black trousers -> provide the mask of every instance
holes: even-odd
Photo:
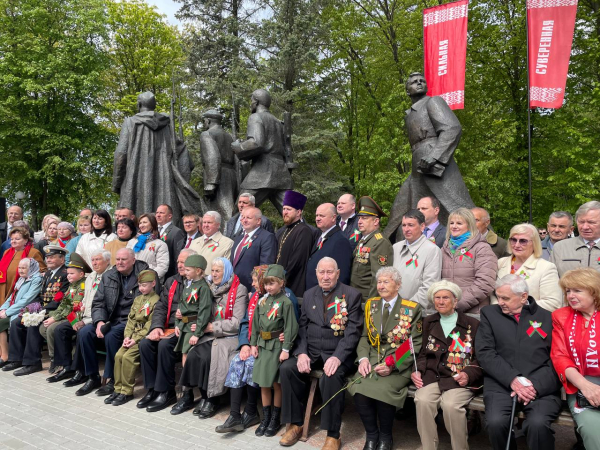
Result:
[[[522,427],[526,437],[529,450],[551,450],[555,448],[554,432],[551,428],[551,424],[559,415],[561,408],[561,402],[558,396],[550,395],[536,399],[527,405],[517,403],[517,411],[521,410],[527,415]],[[509,430],[513,424],[509,424],[512,407],[512,398],[509,392],[484,392],[484,400],[486,407],[486,418],[488,435],[493,448],[497,450],[505,450]],[[515,435],[511,435],[511,449],[516,449]]]
[[[44,340],[39,331],[39,326],[26,327],[17,319],[11,322],[10,328],[9,351],[9,361],[21,362],[24,365],[33,365],[41,363],[41,350]]]
[[[153,389],[158,392],[166,392],[175,388],[175,365],[177,361],[177,354],[174,350],[178,340],[173,333],[171,338],[154,341],[147,339],[142,339],[139,344],[139,350],[141,358],[141,364],[144,381],[144,387],[147,389]]]
[[[377,442],[392,442],[393,423],[395,418],[396,406],[356,393],[354,396],[354,403],[365,428],[367,440]]]
[[[77,335],[77,333],[69,322],[67,321],[60,324],[55,328],[54,337],[55,346],[54,355],[55,366],[61,366],[66,368],[70,368],[72,364],[73,342],[73,337]]]
[[[90,324],[85,326],[79,331],[78,342],[85,369],[85,375],[99,374],[99,368],[97,356],[96,342],[99,339],[96,334],[96,326]],[[110,379],[114,379],[114,361],[115,355],[122,345],[124,336],[125,323],[119,323],[112,326],[109,332],[104,335],[104,342],[106,349],[106,355],[104,373],[105,378]]]
[[[280,378],[282,390],[282,409],[281,418],[283,423],[303,424],[304,420],[306,390],[308,389],[310,381],[309,374],[301,374],[297,367],[297,358],[292,357],[281,364],[280,369]],[[325,375],[319,380],[319,389],[324,400],[334,397],[321,412],[321,429],[329,431],[339,432],[341,425],[341,419],[345,404],[345,391],[333,397],[344,385],[346,376],[354,367],[353,361],[346,361],[342,362],[335,373],[329,377]],[[310,364],[312,370],[323,369],[324,361],[320,359]]]

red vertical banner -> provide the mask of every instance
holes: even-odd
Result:
[[[468,0],[459,1],[425,9],[423,13],[424,41],[424,58],[425,78],[428,83],[428,96],[440,96],[444,98],[451,109],[464,109],[464,101],[467,37],[468,7]]]
[[[530,93],[530,107],[560,108],[563,104],[577,9],[577,0],[527,0],[528,37],[529,43],[528,66]]]

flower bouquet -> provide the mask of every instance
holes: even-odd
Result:
[[[22,308],[20,314],[19,312],[19,317],[21,317],[21,322],[25,327],[38,326],[44,319],[46,314],[46,310],[42,308],[41,304],[38,302],[34,302]]]

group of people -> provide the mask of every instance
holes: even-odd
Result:
[[[365,450],[393,449],[392,432],[395,412],[403,407],[411,382],[416,388],[417,427],[425,450],[438,448],[436,417],[441,407],[454,450],[468,448],[466,406],[483,387],[488,433],[494,449],[504,448],[510,435],[513,401],[527,416],[522,426],[530,449],[554,448],[551,425],[561,411],[560,388],[564,386],[569,406],[586,449],[599,449],[600,374],[598,370],[596,315],[600,302],[600,202],[585,202],[574,215],[579,236],[568,238],[574,229],[572,215],[563,211],[551,213],[543,242],[533,224],[515,224],[506,241],[491,231],[489,213],[481,208],[451,210],[447,224],[439,222],[440,205],[435,197],[425,197],[401,218],[401,240],[392,244],[380,231],[380,219],[386,215],[372,198],[343,194],[336,204],[324,203],[316,209],[316,228],[302,219],[307,197],[292,190],[284,192],[282,213],[284,225],[276,233],[250,193],[238,196],[238,212],[225,225],[216,211],[182,216],[183,230],[173,224],[173,211],[167,204],[137,218],[129,208],[117,209],[115,227],[107,210],[82,211],[77,221],[78,234],[54,216],[44,218],[43,233],[35,237],[16,206],[9,208],[8,221],[1,230],[10,244],[0,258],[0,368],[21,377],[41,370],[42,346],[46,340],[51,361],[49,382],[78,387],[76,395],[99,394],[116,407],[132,400],[136,371],[141,365],[145,393],[136,406],[154,412],[170,407],[174,416],[190,410],[203,420],[214,415],[223,396],[229,391],[230,415],[217,432],[239,432],[257,424],[256,435],[275,436],[283,424],[289,425],[279,441],[284,446],[294,445],[302,435],[307,384],[312,370],[322,369],[319,387],[327,402],[321,413],[321,428],[327,431],[325,450],[339,450],[341,419],[345,400],[344,385],[352,396],[366,431]],[[99,372],[98,349],[105,350],[104,386]],[[181,357],[183,371],[177,381],[174,368]],[[174,391],[177,384],[183,389],[179,399]],[[260,393],[263,414],[257,407]]]

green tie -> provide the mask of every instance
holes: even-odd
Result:
[[[389,318],[390,312],[390,303],[384,301],[383,311],[382,330],[384,329],[386,323]]]

